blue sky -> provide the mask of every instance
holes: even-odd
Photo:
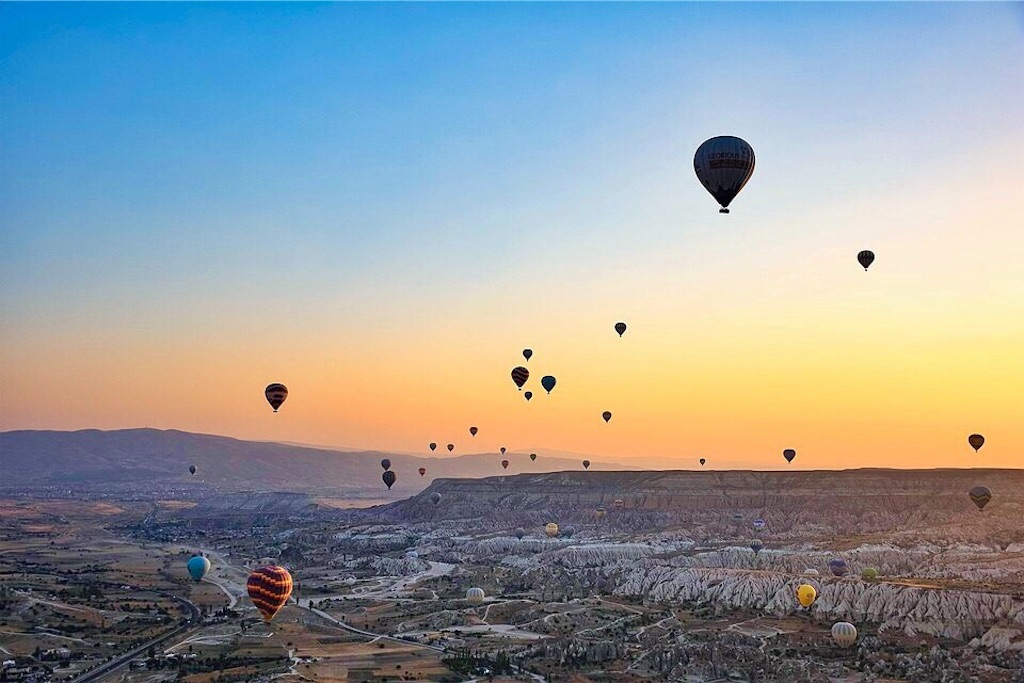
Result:
[[[344,353],[402,352],[420,338],[429,350],[408,364],[435,362],[439,348],[455,345],[463,358],[501,338],[514,347],[546,335],[556,344],[579,338],[581,326],[626,317],[667,333],[697,309],[712,318],[783,319],[841,339],[857,332],[827,327],[807,310],[828,311],[848,283],[813,267],[819,256],[879,245],[881,269],[897,255],[909,267],[894,276],[905,289],[882,299],[888,308],[941,318],[944,305],[986,301],[986,314],[1006,317],[1023,298],[1018,259],[1024,248],[1019,231],[993,246],[1020,213],[1006,188],[1019,187],[1024,104],[1024,14],[1015,3],[705,3],[411,4],[5,3],[0,6],[0,255],[3,328],[15,341],[6,368],[45,365],[43,348],[78,370],[83,384],[115,369],[119,358],[145,347],[159,360],[203,349],[231,349],[272,328],[295,354],[316,355],[329,343],[354,345]],[[757,150],[757,171],[726,221],[692,175],[692,153],[704,138],[739,134]],[[9,414],[2,426],[22,427],[49,404],[42,389],[24,414]],[[300,361],[270,346],[257,352],[266,367]],[[961,261],[936,284],[932,267],[941,258]],[[346,438],[324,432],[288,434],[299,442]],[[97,355],[74,366],[77,344],[94,345]],[[979,210],[977,223],[955,223],[969,202]],[[30,394],[34,375],[24,370],[12,386]],[[70,408],[47,424],[77,423]],[[725,345],[744,345],[740,324]],[[230,417],[208,428],[232,433]],[[968,231],[980,237],[968,245],[956,240]],[[386,439],[382,425],[365,442]]]

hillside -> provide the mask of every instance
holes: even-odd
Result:
[[[4,474],[1,485],[7,488],[64,485],[138,484],[144,486],[203,484],[225,490],[294,491],[316,491],[338,496],[402,498],[419,491],[437,477],[479,478],[501,472],[500,461],[504,458],[496,453],[440,458],[420,457],[371,451],[341,451],[268,442],[257,442],[171,430],[133,429],[110,431],[92,430],[70,431],[13,431],[0,433],[0,465]],[[509,454],[505,456],[512,462],[508,472],[541,472],[581,468],[578,460],[542,457],[532,463],[526,454]],[[381,458],[389,458],[399,480],[389,493],[381,481]],[[188,466],[194,464],[198,468],[196,476],[189,475]],[[421,466],[428,471],[422,478],[417,472]],[[595,461],[592,468],[610,467]]]

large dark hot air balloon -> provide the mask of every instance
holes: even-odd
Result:
[[[253,603],[261,613],[265,621],[269,622],[274,616],[286,603],[291,594],[293,585],[291,576],[287,570],[278,566],[267,566],[254,570],[247,579],[247,591],[250,598]]]
[[[759,554],[759,553],[763,547],[763,542],[759,539],[753,539],[750,543],[751,548],[755,554]]]
[[[589,469],[590,465],[591,464],[589,460],[583,460],[582,463],[585,469]]]
[[[968,492],[971,499],[980,511],[988,504],[992,496],[990,489],[984,486],[975,486]]]
[[[380,463],[382,467],[385,471],[389,470],[391,466],[391,461],[387,458],[385,458],[380,461]]]
[[[606,423],[609,422],[612,417],[612,413],[609,411],[605,411],[602,413],[602,417]]]
[[[515,530],[514,534],[520,541],[526,534],[526,532],[524,528],[520,527]]]
[[[529,378],[529,373],[528,369],[522,366],[516,366],[511,372],[511,376],[513,381],[520,390]]]
[[[537,454],[535,453],[531,453],[529,457],[530,457],[531,461],[536,461],[537,457]]]
[[[839,577],[844,576],[850,572],[850,568],[844,560],[836,558],[829,561],[828,566],[829,569],[834,576]]]
[[[189,469],[190,474],[194,475],[196,473],[197,469],[195,465],[191,465],[190,464]]]
[[[284,384],[277,383],[272,383],[266,387],[265,392],[266,399],[272,407],[275,414],[287,398],[288,391]]]
[[[390,470],[386,470],[382,475],[382,480],[386,485],[389,491],[396,481],[397,478],[394,472]]]
[[[753,173],[755,165],[754,151],[748,143],[738,137],[730,136],[720,136],[706,140],[696,151],[694,158],[694,168],[699,181],[721,206],[720,213],[729,213],[728,206],[749,180]]]
[[[509,465],[509,461],[507,459],[501,461],[501,466],[504,468],[502,469],[507,469]]]
[[[857,260],[866,272],[875,259],[875,254],[869,250],[861,250],[857,256]]]
[[[549,394],[555,386],[557,381],[555,377],[550,375],[548,376],[544,376],[541,380],[541,384],[548,394]]]
[[[621,338],[627,329],[627,324],[623,322],[619,322],[615,324],[614,329]]]
[[[424,467],[420,467],[418,470],[419,473],[421,477],[425,475],[426,472],[426,468]]]
[[[478,432],[478,428],[475,426],[473,426],[469,428],[470,435],[475,437],[475,436]]]
[[[786,449],[783,451],[783,455],[786,460],[791,463],[796,456],[796,451],[793,449]]]
[[[437,445],[434,441],[429,444],[429,448],[432,452],[433,451],[436,449]]]
[[[704,458],[700,458],[699,461],[702,466],[704,466],[706,462],[706,459]]]
[[[447,449],[450,453],[451,452],[454,450],[455,446],[453,443],[449,443],[448,445],[447,443]]]
[[[968,438],[969,445],[977,452],[985,444],[985,439],[983,435],[979,434],[971,434]]]
[[[430,498],[431,502],[436,506],[441,501],[442,497],[440,493],[436,492],[432,492]]]
[[[524,395],[528,403],[532,398],[534,394],[530,391],[526,391]]]
[[[533,354],[533,353],[532,349],[527,348],[523,350],[522,354],[527,362],[529,361]]]

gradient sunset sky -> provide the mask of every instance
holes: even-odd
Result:
[[[564,4],[2,4],[0,8],[0,429],[171,428],[241,437],[424,453],[428,441],[457,442],[460,452],[552,448],[636,463],[783,468],[782,448],[798,449],[793,468],[884,466],[1024,467],[1024,12],[1020,3]],[[756,173],[724,217],[693,175],[693,152],[715,135],[740,135],[757,153]],[[524,347],[533,348],[530,404],[508,378]],[[278,380],[292,392],[278,415],[265,403],[263,387]],[[878,254],[868,273],[854,259],[861,248]],[[972,431],[988,438],[978,455],[966,443]],[[538,385],[544,373],[559,378],[550,397]],[[621,319],[630,325],[621,340],[612,328]]]

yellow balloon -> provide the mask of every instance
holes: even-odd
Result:
[[[557,536],[559,532],[559,528],[557,524],[552,522],[545,525],[545,532],[547,536],[552,538]]]
[[[804,584],[797,587],[796,594],[798,600],[803,607],[810,607],[816,599],[817,594],[815,589],[812,585]]]

